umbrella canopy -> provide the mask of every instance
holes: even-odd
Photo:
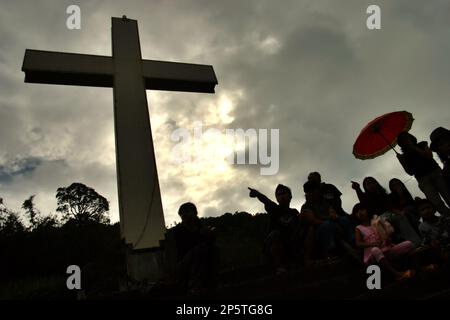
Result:
[[[362,129],[353,146],[353,153],[356,158],[361,159],[372,159],[385,153],[392,148],[395,151],[394,147],[397,143],[397,137],[400,132],[407,131],[411,129],[413,118],[412,114],[406,111],[397,111],[380,116],[373,120]]]

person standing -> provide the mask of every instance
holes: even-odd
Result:
[[[402,153],[397,155],[397,157],[403,167],[408,174],[414,176],[418,183],[420,189],[441,215],[450,216],[450,190],[445,180],[441,169],[438,164],[433,158],[432,152],[425,141],[418,143],[416,137],[407,132],[402,132],[397,136],[397,141],[402,150]]]
[[[430,149],[438,155],[443,164],[443,176],[447,183],[447,186],[450,186],[450,130],[446,129],[442,127],[438,127],[431,133],[430,138],[431,142]]]

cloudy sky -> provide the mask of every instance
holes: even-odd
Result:
[[[248,197],[247,186],[252,186],[272,197],[277,183],[287,184],[293,191],[293,206],[299,208],[304,200],[302,186],[309,171],[320,171],[325,181],[334,183],[343,193],[344,208],[350,210],[356,199],[349,180],[361,181],[367,175],[375,176],[385,187],[392,176],[402,179],[414,194],[420,195],[416,183],[405,174],[392,151],[374,160],[360,161],[352,156],[352,145],[361,128],[374,117],[396,110],[408,110],[414,115],[413,134],[425,140],[436,126],[449,126],[450,72],[450,2],[443,0],[426,1],[414,0],[367,1],[363,0],[229,1],[199,0],[167,1],[50,1],[0,0],[0,195],[8,207],[18,211],[24,199],[35,193],[37,206],[45,215],[56,210],[55,190],[76,181],[87,184],[109,199],[111,206],[111,221],[118,221],[118,213],[113,126],[112,89],[32,84],[25,84],[21,68],[25,48],[111,56],[111,16],[138,19],[143,58],[213,65],[219,82],[214,95],[202,94],[147,91],[166,225],[178,221],[177,207],[185,201],[195,201],[202,216],[214,216],[242,210],[254,213],[263,211],[263,206]],[[176,143],[169,138],[175,129],[184,128],[192,132],[196,122],[222,131],[235,128],[280,129],[280,163],[278,175],[262,176],[258,165],[233,165],[222,162],[176,164],[171,153]],[[222,136],[205,138],[194,152],[208,154],[217,149],[227,149],[227,139]],[[371,3],[381,6],[381,30],[368,31],[366,9]],[[81,30],[67,30],[66,7],[77,3],[81,9]]]

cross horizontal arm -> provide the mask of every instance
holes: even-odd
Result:
[[[167,62],[151,60],[142,60],[142,70],[145,83],[146,89],[159,90],[192,92],[215,93],[214,89],[218,82],[212,66],[210,65],[205,65],[171,62]]]
[[[26,49],[22,69],[25,73],[25,82],[30,83],[45,83],[50,84],[75,85],[101,87],[113,87],[114,65],[112,57],[91,55],[66,53],[35,50]]]
[[[113,57],[67,53],[34,50],[26,49],[22,70],[25,72],[25,82],[30,83],[40,83],[70,85],[92,86],[97,87],[112,87],[114,84],[114,61]],[[209,65],[205,65],[149,60],[142,60],[142,76],[144,77],[146,89],[159,90],[214,93],[214,87],[218,84],[213,67]]]

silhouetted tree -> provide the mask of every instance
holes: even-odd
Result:
[[[40,217],[37,220],[36,226],[34,230],[39,230],[51,228],[55,228],[59,225],[57,217],[53,215],[50,216]]]
[[[21,221],[17,213],[13,212],[10,212],[6,218],[4,223],[2,227],[2,232],[6,235],[13,235],[15,234],[24,232],[26,228],[25,227]]]
[[[39,210],[35,207],[34,200],[35,195],[32,195],[27,199],[23,202],[22,207],[26,212],[27,217],[31,226],[30,226],[29,230],[32,231],[38,229],[48,228],[55,227],[59,224],[56,216],[52,215],[46,216],[42,216]]]
[[[6,236],[11,236],[19,233],[23,233],[26,229],[19,217],[18,214],[10,210],[4,205],[3,201],[0,197],[0,231],[1,235]]]
[[[109,204],[106,198],[97,193],[95,190],[81,183],[73,183],[67,187],[61,187],[57,189],[56,197],[57,201],[57,212],[63,213],[63,219],[68,220],[72,219],[79,223],[91,221],[102,223],[109,223],[109,217],[107,216],[109,209]]]
[[[31,195],[30,197],[23,202],[22,207],[26,212],[28,218],[31,225],[32,230],[33,229],[36,227],[37,223],[37,216],[39,213],[39,212],[35,207],[34,203],[34,199],[35,195]]]
[[[3,198],[0,197],[0,229],[2,225],[3,224],[5,219],[8,212],[7,213],[7,208],[5,206],[3,202]]]

